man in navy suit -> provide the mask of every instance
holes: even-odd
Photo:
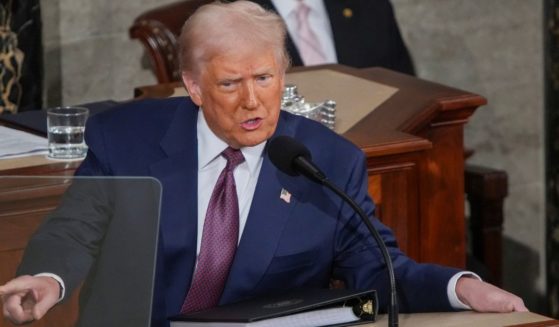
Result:
[[[310,9],[309,20],[311,27],[318,38],[325,57],[323,63],[337,63],[359,68],[378,66],[412,75],[414,74],[414,67],[410,55],[401,35],[392,6],[389,0],[303,0]],[[297,37],[297,28],[296,11],[300,0],[250,0],[276,12],[285,20],[288,30],[288,35],[286,43],[287,50],[292,60],[292,66],[310,65],[302,58],[299,48],[299,41]]]
[[[81,175],[126,176],[153,176],[163,184],[162,206],[153,309],[153,326],[166,326],[166,317],[176,314],[185,308],[185,299],[194,287],[197,269],[203,269],[200,258],[205,250],[204,241],[214,186],[219,183],[218,176],[229,161],[222,154],[225,149],[242,153],[244,161],[232,170],[237,198],[234,207],[238,225],[235,254],[230,265],[225,268],[226,280],[216,299],[206,307],[297,288],[327,288],[331,278],[342,280],[349,289],[378,289],[381,308],[385,308],[388,296],[386,271],[377,246],[356,214],[331,192],[306,179],[286,175],[273,166],[266,151],[267,141],[277,135],[288,135],[305,144],[313,154],[313,159],[335,183],[356,200],[371,219],[389,248],[398,282],[401,310],[409,312],[466,309],[502,312],[527,310],[520,298],[481,281],[470,273],[451,268],[414,262],[399,250],[392,232],[374,217],[374,205],[367,193],[367,177],[364,154],[351,143],[316,122],[280,111],[280,103],[288,61],[283,45],[285,34],[281,18],[250,2],[239,1],[229,4],[212,4],[201,7],[186,23],[181,36],[181,59],[183,82],[191,97],[133,102],[91,118],[87,127],[88,154],[77,173]],[[110,218],[99,213],[99,204],[83,204],[84,213],[74,228],[59,228],[68,218],[48,220],[29,245],[17,278],[0,287],[4,316],[18,323],[38,319],[82,282],[95,259],[95,250],[104,234],[103,226],[110,223]],[[37,266],[33,256],[57,255],[57,259]],[[48,249],[54,245],[59,250],[54,254]],[[87,310],[87,299],[83,299],[82,310]]]

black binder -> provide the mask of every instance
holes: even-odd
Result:
[[[236,303],[221,306],[189,314],[180,315],[169,318],[172,327],[194,327],[198,326],[227,327],[253,326],[255,325],[295,327],[300,326],[345,326],[371,322],[376,319],[378,308],[377,294],[375,290],[361,291],[356,291],[341,289],[300,289],[287,293],[274,296],[260,297]],[[345,321],[333,323],[321,321],[328,316],[338,319],[354,316],[353,318]]]

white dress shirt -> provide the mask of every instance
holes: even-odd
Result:
[[[324,4],[322,0],[304,0],[305,4],[310,7],[309,20],[309,24],[311,28],[316,35],[319,41],[326,59],[326,63],[337,63],[337,56],[333,39],[333,35],[330,22],[329,17]],[[299,40],[297,36],[297,26],[296,9],[298,5],[298,0],[271,0],[280,15],[284,20],[287,26],[288,32],[296,47],[299,48]]]

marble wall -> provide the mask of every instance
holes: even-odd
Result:
[[[418,75],[423,78],[481,94],[488,99],[488,105],[478,109],[466,127],[465,144],[476,152],[469,162],[506,170],[509,176],[509,195],[505,203],[504,286],[523,296],[532,309],[542,309],[546,287],[545,278],[545,216],[543,94],[543,2],[538,0],[469,0],[424,0],[420,1],[392,0],[403,35],[415,60]]]
[[[489,104],[477,111],[467,126],[465,138],[467,146],[476,151],[470,162],[506,170],[509,175],[509,196],[506,203],[504,283],[506,287],[522,295],[531,309],[541,308],[541,297],[545,290],[545,242],[543,120],[543,13],[542,2],[537,0],[424,0],[420,1],[392,0],[405,39],[415,60],[417,71],[420,77],[478,93],[487,97]],[[122,100],[131,98],[133,87],[154,83],[155,79],[145,67],[140,43],[128,39],[128,27],[141,11],[176,0],[95,0],[41,0],[44,24],[45,66],[45,104],[50,105],[64,104],[68,105],[108,99]]]
[[[143,58],[143,50],[140,42],[128,38],[128,29],[136,16],[146,10],[176,0],[144,0],[124,1],[102,0],[89,1],[85,0],[41,0],[43,15],[43,30],[45,61],[45,103],[50,106],[59,104],[70,105],[91,102],[106,99],[123,100],[132,98],[134,86],[154,84],[156,80],[147,68],[147,59]]]

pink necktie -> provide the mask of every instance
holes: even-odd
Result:
[[[200,252],[197,265],[190,289],[181,308],[181,313],[186,313],[198,311],[215,306],[218,304],[225,285],[237,246],[239,227],[239,208],[233,171],[235,167],[244,161],[241,151],[229,147],[221,153],[227,160],[227,164],[219,176],[210,199],[204,223]]]
[[[299,0],[298,6],[296,9],[297,26],[298,38],[298,49],[305,65],[316,65],[325,63],[326,59],[323,51],[317,36],[312,30],[308,19],[310,11],[310,7],[305,4],[302,0]]]

